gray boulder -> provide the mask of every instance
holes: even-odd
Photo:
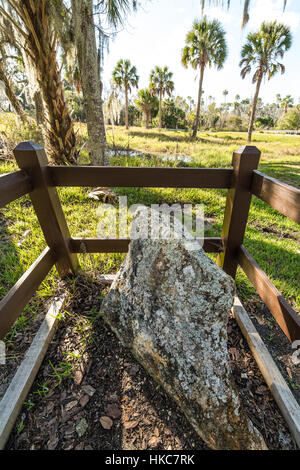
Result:
[[[227,346],[227,327],[228,315],[232,306],[235,292],[235,282],[219,268],[201,249],[190,249],[185,240],[180,238],[168,240],[135,239],[130,244],[127,256],[101,306],[101,312],[124,346],[128,347],[136,358],[156,381],[160,384],[179,405],[194,428],[203,440],[213,449],[266,449],[263,438],[253,425],[243,409],[231,374]],[[139,211],[135,219],[136,223],[147,227],[146,212]]]

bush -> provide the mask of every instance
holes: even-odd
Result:
[[[296,108],[292,108],[294,109],[289,110],[280,120],[278,124],[278,129],[283,130],[299,130],[300,128],[300,111]]]
[[[234,131],[241,131],[243,128],[243,122],[242,118],[238,116],[232,115],[233,116],[229,116],[226,120],[226,128],[227,128]]]
[[[6,158],[13,158],[12,150],[22,141],[30,140],[34,142],[43,146],[43,140],[41,128],[37,125],[35,119],[28,117],[28,122],[23,123],[17,115],[13,113],[4,112],[0,114],[0,132],[1,154]]]
[[[275,124],[273,118],[269,116],[265,117],[259,117],[255,122],[255,128],[259,129],[262,128],[268,128],[272,127],[273,128]]]

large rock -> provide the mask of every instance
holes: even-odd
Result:
[[[201,249],[195,250],[187,249],[186,241],[181,239],[155,241],[148,239],[136,239],[131,242],[127,256],[101,307],[101,313],[124,345],[129,348],[137,359],[177,402],[201,438],[213,449],[266,449],[263,439],[243,410],[230,370],[227,346],[227,322],[235,291],[234,281],[220,269]],[[143,227],[147,226],[146,213],[140,210],[135,221]]]

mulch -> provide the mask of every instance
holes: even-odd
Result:
[[[208,447],[195,432],[177,405],[143,369],[123,346],[98,314],[101,301],[108,288],[96,279],[81,275],[72,283],[67,281],[59,286],[74,293],[48,351],[6,446],[7,449],[76,450],[204,450]],[[228,322],[228,346],[232,371],[244,406],[250,418],[263,435],[269,449],[296,449],[295,444],[287,428],[284,420],[258,369],[251,353],[233,317]]]

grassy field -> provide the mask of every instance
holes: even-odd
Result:
[[[168,166],[231,167],[232,151],[245,144],[246,134],[242,133],[212,132],[199,132],[197,141],[191,141],[187,132],[132,128],[127,133],[124,128],[107,129],[109,146],[114,149],[110,164],[129,166]],[[294,308],[300,311],[300,233],[298,225],[278,213],[257,198],[253,198],[245,240],[245,246]],[[27,195],[0,211],[0,237],[1,241],[0,264],[0,296],[2,297],[36,258],[45,246],[44,239]],[[127,195],[129,204],[138,203],[145,204],[171,202],[203,204],[210,224],[206,231],[206,236],[219,236],[221,231],[226,194],[225,190],[167,189],[154,189],[124,188],[113,190],[119,194]],[[262,154],[259,170],[271,176],[298,187],[300,186],[300,137],[280,135],[254,134],[253,143],[261,150]],[[99,221],[96,211],[100,203],[88,197],[88,188],[60,188],[59,192],[72,236],[96,237],[96,228]],[[12,340],[15,333],[26,326],[31,317],[39,310],[42,301],[54,293],[57,276],[55,267],[42,285],[34,299],[26,309],[7,340]],[[96,272],[108,273],[116,271],[125,256],[120,254],[103,255],[80,255],[81,268],[89,276]],[[237,281],[240,296],[244,299],[251,299],[255,302],[260,301],[245,276],[239,271]],[[13,159],[0,159],[0,173],[4,173],[17,169]],[[18,129],[13,136],[16,144],[18,140],[25,140],[31,137],[29,128],[25,138]],[[78,125],[78,134],[81,141],[87,140],[85,125]],[[81,163],[87,163],[88,158],[86,149],[82,151]],[[151,155],[132,154],[132,150],[144,152]],[[178,159],[164,160],[167,155]],[[6,125],[2,122],[0,128],[2,132]],[[191,157],[190,162],[180,156]]]

